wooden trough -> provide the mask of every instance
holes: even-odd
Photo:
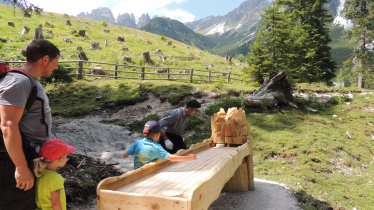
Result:
[[[254,188],[253,173],[253,153],[252,142],[250,139],[240,146],[234,147],[226,147],[214,143],[210,138],[201,143],[194,145],[188,150],[181,150],[177,154],[181,155],[196,154],[198,160],[187,162],[172,163],[168,161],[160,161],[148,164],[136,170],[124,174],[120,176],[107,178],[101,181],[97,187],[97,204],[99,210],[153,210],[157,209],[168,210],[182,209],[191,210],[203,210],[208,208],[219,196],[222,190],[231,191],[247,191]]]

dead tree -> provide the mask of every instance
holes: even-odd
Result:
[[[148,52],[143,52],[143,58],[146,63],[151,63],[150,53],[147,51]]]
[[[42,29],[43,28],[39,27],[35,29],[34,36],[33,40],[40,39],[44,39],[43,32],[42,33]]]
[[[117,40],[120,42],[125,42],[125,37],[123,36],[118,36]]]
[[[78,34],[80,35],[78,36],[85,37],[86,35],[86,30],[79,30]]]
[[[79,51],[78,58],[79,56],[80,60],[83,60],[88,61],[88,59],[84,51]]]
[[[285,72],[282,71],[270,79],[266,78],[261,87],[250,96],[246,98],[246,106],[251,107],[278,107],[284,105],[290,105],[294,107],[297,107],[293,100],[292,91],[290,83],[287,81]]]

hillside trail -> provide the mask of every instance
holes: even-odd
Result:
[[[157,114],[162,117],[168,111],[173,108],[171,104],[167,102],[162,102],[157,98],[150,95],[148,100],[132,106],[128,106],[119,111],[114,112],[110,111],[102,110],[97,111],[81,118],[71,118],[55,117],[53,130],[57,137],[76,147],[77,153],[99,158],[107,164],[114,164],[125,173],[133,169],[133,158],[122,159],[120,154],[133,143],[136,139],[141,138],[142,134],[130,131],[128,128],[116,125],[104,123],[103,121],[118,120],[124,120],[128,122],[141,119],[148,114]],[[211,205],[210,210],[219,210],[264,209],[298,209],[296,199],[290,191],[280,184],[269,181],[259,179],[255,179],[255,190],[241,193],[221,193],[220,198]],[[77,210],[91,210],[96,209],[96,202],[94,198],[87,198],[87,204],[76,206],[70,206],[70,209]],[[202,107],[202,111],[216,100],[208,96],[198,100],[203,101]]]

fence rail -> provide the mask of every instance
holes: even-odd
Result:
[[[243,75],[231,72],[231,70],[225,72],[221,71],[206,70],[190,68],[162,67],[132,65],[95,61],[73,60],[69,60],[67,61],[59,61],[63,68],[69,71],[71,75],[76,75],[78,79],[82,79],[84,77],[100,77],[120,79],[129,79],[152,80],[169,80],[176,81],[199,82],[207,82],[209,83],[217,81],[224,81],[228,83],[232,81],[237,81],[244,82]],[[26,61],[0,61],[1,63],[6,63],[10,66],[19,66]]]

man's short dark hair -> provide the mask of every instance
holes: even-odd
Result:
[[[186,103],[186,107],[195,108],[200,108],[201,106],[201,105],[197,100],[193,99],[191,100],[190,100]]]
[[[60,55],[60,50],[53,44],[49,41],[44,39],[35,39],[37,40],[33,40],[27,47],[25,51],[25,55],[27,60],[27,62],[35,62],[46,55],[48,55],[50,59],[53,59]]]

